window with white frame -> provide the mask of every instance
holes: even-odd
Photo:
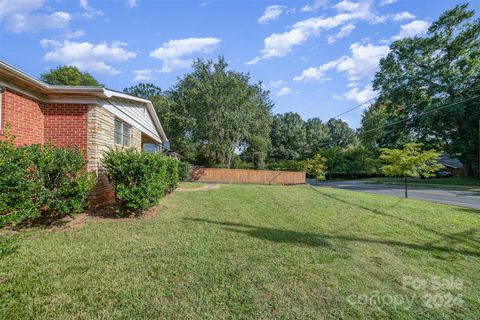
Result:
[[[117,119],[115,119],[114,137],[114,141],[116,145],[117,144],[125,146],[130,146],[130,142],[131,128],[129,125]]]

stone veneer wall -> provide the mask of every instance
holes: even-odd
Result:
[[[93,207],[114,202],[115,198],[112,186],[108,181],[103,171],[102,160],[105,152],[111,149],[120,148],[126,148],[114,143],[114,124],[115,116],[105,109],[98,105],[94,105],[89,108],[88,115],[88,141],[87,145],[88,163],[88,170],[95,173],[97,180],[96,184],[90,195],[90,206]],[[133,127],[131,129],[131,144],[129,148],[134,148],[140,151],[142,147],[141,142],[141,131]]]

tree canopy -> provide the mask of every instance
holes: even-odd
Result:
[[[475,168],[478,172],[478,120],[480,116],[480,99],[473,99],[463,102],[467,98],[475,97],[480,94],[480,19],[473,19],[474,12],[467,9],[469,4],[461,4],[442,14],[430,27],[425,36],[408,38],[392,43],[389,54],[380,61],[380,71],[376,74],[373,84],[374,89],[379,91],[381,103],[385,105],[389,119],[402,120],[397,126],[387,128],[392,134],[400,139],[405,138],[404,132],[408,132],[412,141],[421,142],[428,146],[444,150],[451,155],[457,155],[465,165],[470,176]],[[444,106],[453,103],[459,103],[436,112],[437,106]]]
[[[256,166],[263,166],[270,142],[269,137],[271,121],[271,109],[273,104],[269,97],[269,92],[263,89],[261,83],[251,83],[249,74],[228,70],[228,65],[224,58],[220,57],[217,61],[196,59],[193,64],[193,71],[180,79],[176,85],[163,95],[161,90],[151,85],[141,85],[125,90],[130,93],[147,96],[153,100],[160,117],[164,119],[167,132],[176,150],[191,161],[210,166],[230,167],[238,151],[247,150],[256,157]]]
[[[304,122],[299,114],[293,112],[289,112],[284,114],[278,114],[274,116],[270,135],[271,143],[272,143],[269,155],[269,158],[274,161],[277,160],[299,160],[303,158],[307,145],[305,128],[304,127]]]
[[[49,70],[49,71],[41,75],[41,80],[49,84],[54,85],[60,85],[83,86],[102,86],[96,79],[87,72],[80,71],[77,67],[71,66],[58,66],[57,68]]]
[[[140,98],[147,99],[151,100],[164,95],[164,94],[161,88],[151,83],[141,83],[124,89],[123,92]]]

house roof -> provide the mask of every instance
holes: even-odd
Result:
[[[450,156],[443,154],[438,160],[438,162],[446,167],[455,168],[463,168],[464,164],[457,159],[453,158],[450,157]]]
[[[51,85],[46,83],[29,75],[0,60],[0,74],[1,78],[20,87],[26,87],[35,92],[35,98],[45,102],[55,102],[59,100],[63,101],[73,96],[76,102],[79,99],[98,98],[106,100],[113,98],[117,98],[127,100],[136,103],[144,104],[162,141],[169,141],[158,118],[151,101],[99,86],[79,86]],[[0,79],[0,86],[5,84]]]

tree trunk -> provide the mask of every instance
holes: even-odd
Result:
[[[407,183],[407,176],[404,177],[405,191],[405,198],[408,198]]]

